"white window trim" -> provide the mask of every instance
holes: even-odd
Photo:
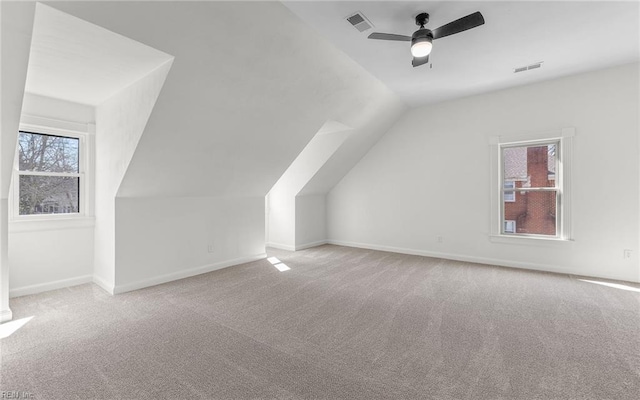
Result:
[[[572,230],[572,198],[571,193],[573,153],[573,140],[575,136],[575,128],[565,128],[555,131],[499,136],[494,136],[490,138],[491,183],[490,188],[490,201],[491,205],[489,239],[493,242],[499,243],[522,244],[566,243],[573,241]],[[534,144],[538,142],[547,142],[552,140],[560,141],[560,154],[556,176],[558,180],[558,187],[563,189],[558,193],[560,208],[557,212],[559,216],[559,230],[557,236],[553,237],[541,235],[518,235],[502,233],[502,189],[503,181],[501,161],[501,148],[505,146],[523,144],[521,145]]]
[[[14,232],[37,230],[62,229],[88,227],[94,225],[93,172],[94,162],[93,157],[95,125],[91,124],[72,122],[27,115],[22,115],[19,131],[77,138],[79,139],[79,173],[70,175],[80,176],[80,213],[61,214],[20,215],[18,210],[19,198],[19,190],[17,186],[19,181],[19,150],[17,146],[14,158],[14,164],[12,178],[9,209],[10,218],[9,231]]]

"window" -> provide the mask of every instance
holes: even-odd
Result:
[[[556,213],[558,207],[560,189],[555,178],[557,167],[558,158],[556,154],[560,145],[558,141],[529,144],[512,144],[501,146],[501,150],[503,189],[503,207],[502,214],[504,228],[502,233],[517,234],[556,236],[558,231]],[[507,230],[507,221],[517,221],[517,230]],[[519,185],[515,185],[515,180],[519,180]]]
[[[64,136],[24,131],[20,131],[18,140],[17,181],[17,210],[17,215],[60,214],[79,214],[81,210],[81,192],[83,184],[83,171],[81,167],[81,138],[72,136]]]
[[[515,202],[516,200],[515,192],[511,190],[507,190],[509,189],[513,189],[516,187],[514,181],[505,180],[504,182],[504,186],[503,199],[505,202]]]
[[[494,191],[491,196],[492,211],[491,228],[492,241],[504,242],[517,241],[525,239],[551,239],[570,240],[570,203],[570,180],[573,128],[568,128],[556,132],[492,138],[491,156],[493,169],[492,178]]]

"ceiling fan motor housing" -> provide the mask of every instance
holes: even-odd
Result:
[[[421,28],[413,33],[411,41],[412,45],[412,47],[415,43],[424,41],[431,42],[432,42],[433,38],[433,36],[431,30],[425,28]]]

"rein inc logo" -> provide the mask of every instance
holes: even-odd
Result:
[[[35,399],[34,394],[29,392],[23,391],[0,391],[0,399]]]

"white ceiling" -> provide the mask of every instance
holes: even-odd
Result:
[[[39,3],[36,10],[25,91],[40,95],[94,106],[98,105],[125,87],[138,80],[173,57],[140,43]]]
[[[459,1],[418,2],[402,1],[310,1],[306,2],[284,2],[287,7],[395,92],[409,105],[416,106],[607,67],[638,61],[640,52],[639,2],[575,1],[533,2],[513,1],[509,2]],[[372,31],[410,35],[418,28],[414,22],[415,15],[421,12],[430,13],[430,20],[426,27],[432,29],[479,10],[487,22],[480,27],[435,41],[431,57],[432,69],[428,65],[412,68],[409,43],[372,40],[366,38]],[[362,12],[374,25],[373,29],[360,33],[344,19],[357,11]],[[540,69],[514,74],[514,68],[544,61]]]

